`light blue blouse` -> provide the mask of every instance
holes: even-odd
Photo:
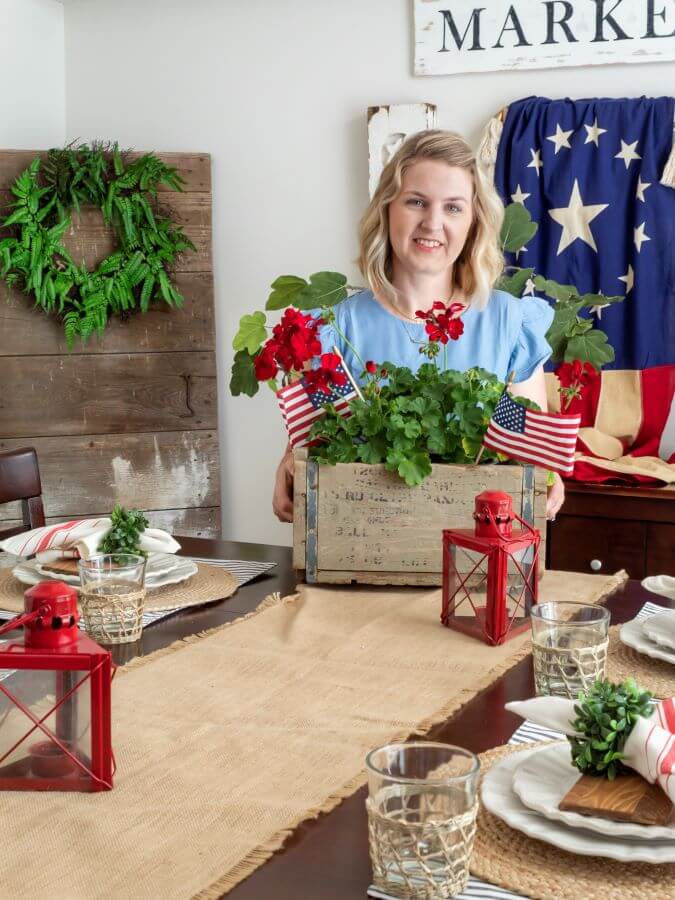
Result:
[[[553,319],[553,310],[546,301],[533,297],[516,298],[504,291],[493,290],[484,309],[480,310],[470,306],[462,315],[465,330],[458,340],[447,342],[447,369],[464,371],[472,367],[481,367],[493,373],[502,381],[506,381],[509,372],[515,371],[515,383],[524,381],[551,356],[551,347],[544,337]],[[362,290],[333,307],[338,327],[365,361],[388,362],[416,371],[428,359],[419,353],[419,343],[427,340],[424,323],[407,322],[390,313],[374,297],[370,290]],[[332,326],[326,325],[319,330],[323,352],[330,352],[336,344],[354,376],[362,380],[363,367]],[[442,345],[437,364],[442,365],[443,351]]]

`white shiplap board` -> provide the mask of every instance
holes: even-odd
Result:
[[[551,68],[619,63],[642,63],[675,59],[675,0],[569,0],[565,2],[547,3],[530,0],[492,0],[488,3],[477,0],[413,0],[415,25],[415,75],[432,75],[507,69]]]
[[[436,120],[436,106],[428,103],[375,106],[368,109],[369,188],[371,198],[373,196],[383,168],[392,157],[406,137],[417,132],[434,128]]]

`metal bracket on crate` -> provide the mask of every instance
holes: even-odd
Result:
[[[308,458],[306,466],[306,537],[305,560],[305,578],[307,583],[317,583],[318,545],[318,463]]]
[[[521,518],[534,526],[534,504],[535,482],[535,467],[531,465],[524,465],[523,468],[521,503]]]
[[[524,465],[523,468],[521,501],[521,517],[534,527],[535,474],[535,467],[532,465]],[[534,551],[532,548],[528,548],[522,561],[523,574],[529,584],[533,565],[533,557]],[[528,616],[532,605],[531,600],[531,595],[526,592],[525,603],[525,611]]]

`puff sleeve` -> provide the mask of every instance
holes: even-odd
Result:
[[[521,319],[515,339],[515,343],[507,370],[515,372],[514,379],[516,383],[522,382],[531,377],[535,370],[550,358],[552,350],[545,336],[553,320],[554,314],[552,307],[544,300],[536,297],[523,297],[518,302],[518,309],[521,315]]]

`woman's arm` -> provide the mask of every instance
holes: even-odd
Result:
[[[274,487],[272,505],[274,514],[281,522],[293,522],[293,482],[294,464],[292,448],[289,444],[277,468]]]
[[[524,397],[536,403],[542,411],[547,412],[548,411],[545,379],[543,367],[539,366],[527,380],[518,383],[514,383],[510,386],[509,391],[513,396],[519,396]]]
[[[539,366],[528,379],[522,382],[512,384],[509,390],[512,395],[525,397],[536,403],[542,411],[548,411],[545,379],[543,367]],[[554,521],[557,514],[564,502],[565,496],[564,484],[560,476],[556,472],[553,483],[548,489],[546,514],[548,519]]]

